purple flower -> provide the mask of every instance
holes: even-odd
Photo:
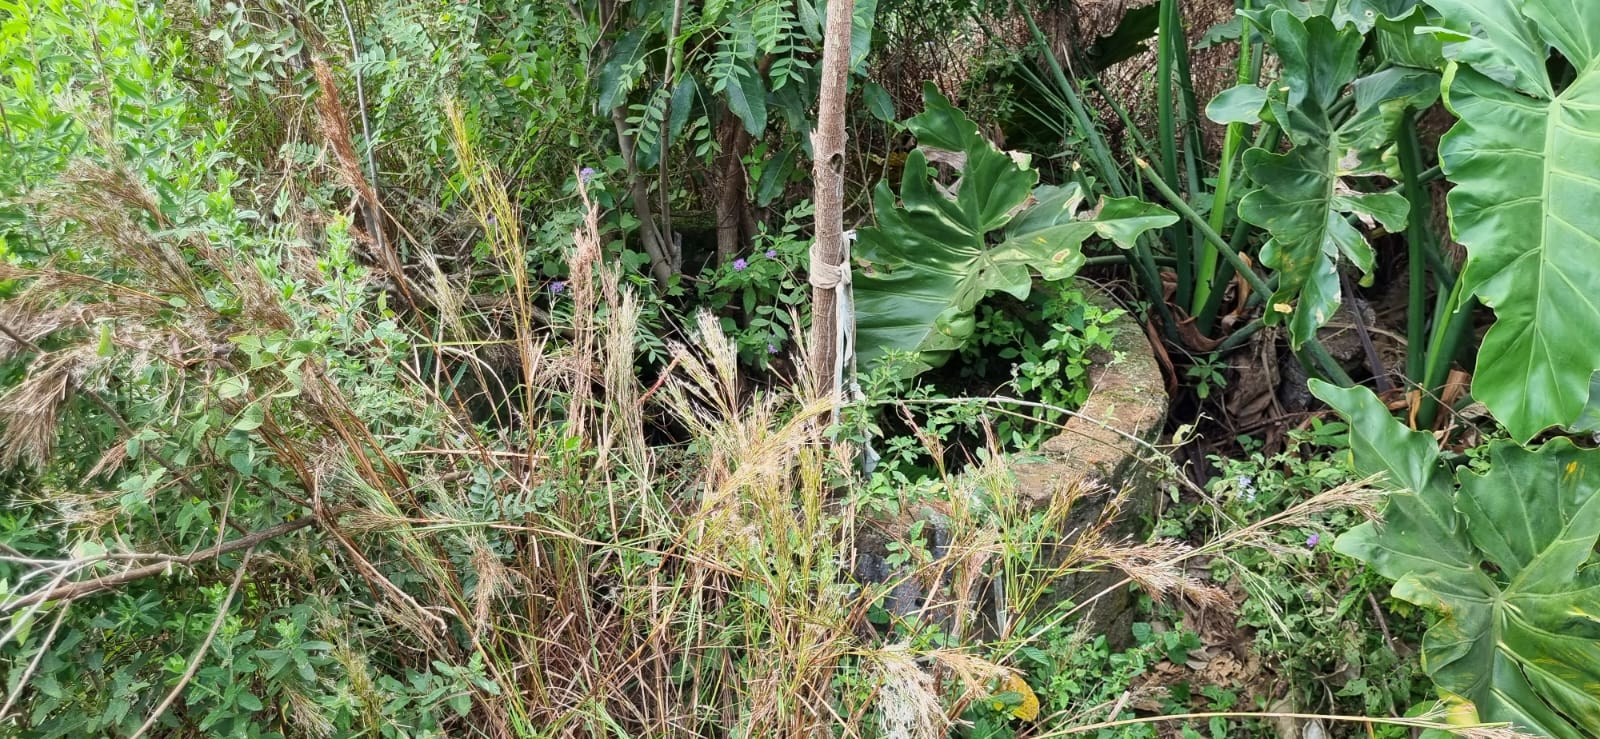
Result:
[[[551,293],[556,294],[560,294],[567,288],[567,281],[554,281],[549,288]]]
[[[776,259],[778,255],[776,249],[770,249],[765,252],[766,258],[771,259]]]
[[[1306,541],[1306,546],[1309,548],[1314,548],[1320,543],[1320,535],[1315,533],[1311,534]]]
[[[744,271],[748,266],[748,262],[743,258],[738,258],[733,262],[732,267],[735,271]]]
[[[579,173],[580,179],[583,184],[588,184],[593,180],[597,173],[595,169],[591,167],[583,167]]]
[[[769,343],[767,347],[768,354],[774,355],[779,353],[779,348],[775,344]]]

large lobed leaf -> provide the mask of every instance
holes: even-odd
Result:
[[[1226,92],[1209,111],[1216,117],[1248,121],[1255,116],[1248,106],[1259,99],[1296,146],[1284,154],[1256,148],[1245,152],[1243,163],[1256,186],[1238,204],[1241,219],[1266,229],[1272,238],[1262,247],[1261,261],[1279,274],[1279,287],[1272,300],[1273,306],[1288,306],[1290,334],[1298,347],[1330,319],[1342,301],[1337,266],[1345,259],[1365,273],[1371,270],[1375,255],[1363,235],[1346,219],[1349,213],[1377,221],[1392,232],[1404,228],[1410,204],[1398,193],[1360,193],[1346,185],[1345,178],[1383,172],[1383,154],[1405,108],[1431,105],[1437,90],[1436,75],[1413,69],[1391,69],[1357,80],[1357,56],[1365,39],[1359,26],[1316,14],[1305,18],[1285,8],[1274,8],[1247,14],[1270,37],[1282,65],[1281,79],[1270,93],[1237,88]],[[1356,88],[1355,113],[1344,119],[1333,113],[1347,86]],[[1274,319],[1284,312],[1280,309],[1268,312]]]
[[[1080,247],[1092,235],[1129,247],[1142,232],[1177,222],[1171,212],[1135,199],[1107,199],[1093,211],[1085,211],[1085,194],[1078,185],[1034,188],[1038,174],[1023,161],[1006,154],[982,137],[975,124],[930,85],[925,90],[925,111],[906,123],[922,146],[907,157],[898,200],[884,182],[874,190],[877,225],[859,230],[856,254],[863,266],[854,275],[858,361],[869,367],[891,351],[919,354],[919,364],[906,368],[913,372],[939,364],[965,343],[974,329],[973,309],[990,291],[1003,291],[1022,299],[1028,295],[1036,275],[1051,281],[1071,277],[1083,263]],[[940,158],[960,164],[961,180],[948,190],[935,181],[923,149],[960,154]]]
[[[1448,198],[1454,235],[1468,250],[1463,287],[1495,311],[1497,320],[1482,342],[1472,392],[1522,441],[1553,425],[1569,425],[1578,419],[1588,401],[1591,377],[1600,366],[1600,297],[1600,128],[1600,4],[1586,0],[1428,0],[1447,24],[1445,54],[1456,62],[1446,80],[1446,102],[1459,119],[1439,144],[1443,169],[1455,185]],[[1558,49],[1578,73],[1565,88],[1558,90],[1545,65],[1550,45]]]
[[[1600,570],[1592,566],[1596,542],[1600,539],[1600,450],[1579,449],[1563,437],[1532,451],[1504,441],[1491,447],[1490,471],[1482,475],[1462,473],[1457,490],[1429,435],[1404,428],[1368,390],[1314,383],[1312,391],[1350,419],[1353,460],[1362,473],[1384,473],[1395,490],[1384,509],[1382,524],[1367,523],[1339,537],[1335,549],[1368,562],[1382,574],[1396,580],[1393,596],[1435,611],[1441,616],[1423,637],[1422,664],[1446,700],[1470,702],[1484,720],[1513,722],[1519,728],[1565,739],[1595,736],[1600,729]]]

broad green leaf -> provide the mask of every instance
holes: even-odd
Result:
[[[644,40],[654,26],[642,24],[633,28],[612,46],[610,57],[602,67],[598,80],[599,90],[599,109],[602,114],[606,114],[624,101],[639,79],[646,50]]]
[[[748,64],[741,62],[735,66],[732,74],[725,78],[726,85],[723,91],[729,110],[743,122],[745,130],[753,136],[759,136],[765,131],[768,111],[766,88],[760,74]]]
[[[1154,3],[1126,9],[1114,29],[1109,34],[1095,39],[1084,54],[1095,72],[1099,72],[1146,52],[1150,42],[1157,35],[1160,7]]]
[[[1317,15],[1303,21],[1290,12],[1279,10],[1268,16],[1273,49],[1278,54],[1282,67],[1279,88],[1283,94],[1270,102],[1278,123],[1296,145],[1315,143],[1333,133],[1334,125],[1329,111],[1356,76],[1358,56],[1363,40],[1362,34],[1352,28],[1336,28],[1330,19]]]
[[[1457,504],[1474,544],[1494,570],[1480,570],[1475,578],[1406,577],[1396,584],[1395,596],[1446,614],[1423,637],[1423,667],[1442,690],[1472,700],[1484,720],[1513,722],[1521,728],[1554,737],[1589,738],[1600,724],[1600,570],[1580,568],[1593,554],[1600,527],[1600,452],[1576,449],[1568,439],[1553,440],[1535,452],[1505,442],[1491,450],[1491,471],[1482,476],[1463,474]]]
[[[855,254],[864,265],[854,273],[858,359],[870,366],[890,351],[920,352],[921,370],[943,361],[950,352],[962,346],[974,329],[973,308],[990,292],[1001,290],[1020,298],[1027,297],[1036,274],[1048,280],[1069,278],[1082,265],[1081,243],[1093,235],[1126,245],[1144,231],[1173,224],[1177,218],[1161,208],[1134,201],[1114,200],[1086,213],[1083,192],[1077,185],[1032,191],[1038,174],[1022,160],[1002,152],[979,134],[976,125],[930,86],[925,91],[925,111],[906,123],[926,148],[960,153],[961,177],[953,192],[934,181],[923,147],[910,153],[906,162],[898,200],[884,182],[875,189],[876,226],[860,230]]]
[[[666,138],[663,144],[663,149],[669,149],[682,133],[690,118],[700,91],[696,79],[691,75],[685,75],[674,87],[671,99],[669,124]]]
[[[924,83],[924,111],[908,120],[906,125],[916,137],[919,146],[954,152],[963,152],[969,146],[987,143],[982,137],[976,124],[961,111],[952,106],[932,82]],[[993,146],[986,147],[999,153]]]
[[[871,115],[881,121],[888,122],[895,122],[895,113],[894,104],[890,96],[884,88],[876,82],[868,81],[862,89],[863,99]]]
[[[1419,0],[1340,0],[1338,10],[1333,14],[1335,22],[1341,25],[1347,22],[1352,24],[1364,34],[1371,31],[1377,24],[1385,20],[1403,17],[1409,14],[1417,7]]]
[[[1555,95],[1544,64],[1548,56],[1548,46],[1531,20],[1518,10],[1520,6],[1541,4],[1534,0],[1526,3],[1512,0],[1425,0],[1443,16],[1445,27],[1434,29],[1445,43],[1444,53],[1451,59],[1469,66],[1499,83],[1546,100]],[[1574,13],[1567,22],[1577,22],[1581,15]],[[1594,4],[1578,0],[1592,11]]]
[[[1260,114],[1267,101],[1267,92],[1257,86],[1245,84],[1236,86],[1220,93],[1207,104],[1205,111],[1206,117],[1217,124],[1240,123],[1255,125],[1261,121]]]
[[[878,0],[855,0],[852,11],[852,19],[849,70],[853,73],[860,73],[872,48],[873,32],[876,22]],[[823,34],[821,29],[825,22],[827,7],[827,2],[817,2],[814,11],[818,31],[816,40],[820,41]],[[808,10],[802,7],[800,14],[803,22],[808,20]]]
[[[871,52],[878,0],[856,0],[853,7],[849,69],[853,74],[861,72],[868,56]]]
[[[1587,403],[1591,376],[1600,368],[1600,311],[1595,286],[1600,284],[1600,127],[1600,61],[1593,57],[1600,38],[1600,3],[1542,0],[1514,3],[1507,0],[1430,0],[1450,28],[1471,29],[1480,36],[1446,46],[1446,54],[1457,62],[1446,76],[1446,102],[1459,120],[1440,142],[1441,164],[1454,185],[1448,197],[1453,233],[1469,252],[1462,286],[1495,311],[1496,321],[1482,341],[1472,391],[1518,439],[1527,440],[1545,428],[1576,422]],[[1557,95],[1544,67],[1549,45],[1562,49],[1578,74]]]
[[[1394,420],[1385,406],[1366,388],[1342,388],[1313,379],[1311,391],[1349,420],[1352,461],[1359,475],[1382,475],[1392,491],[1383,509],[1383,524],[1366,523],[1340,536],[1334,547],[1339,551],[1366,561],[1387,578],[1398,579],[1409,573],[1447,568],[1464,573],[1475,565],[1471,547],[1453,507],[1453,491],[1449,473],[1440,463],[1436,445],[1427,433],[1409,430]]]
[[[1393,64],[1432,70],[1441,69],[1444,63],[1441,41],[1436,35],[1417,32],[1428,23],[1425,11],[1419,4],[1408,13],[1394,17],[1382,17],[1377,21],[1375,38],[1378,55],[1382,60]]]
[[[254,431],[264,423],[265,415],[263,407],[256,402],[246,406],[231,428],[243,432]]]
[[[1565,739],[1589,738],[1600,724],[1600,569],[1590,566],[1600,534],[1600,450],[1576,448],[1567,438],[1556,439],[1534,452],[1507,441],[1493,444],[1487,474],[1461,473],[1457,490],[1427,434],[1405,430],[1369,391],[1316,383],[1312,390],[1347,415],[1351,422],[1351,441],[1359,470],[1388,472],[1395,491],[1384,509],[1382,525],[1366,524],[1341,536],[1335,548],[1369,562],[1385,576],[1396,579],[1393,596],[1435,611],[1439,617],[1422,639],[1422,664],[1447,702],[1468,701],[1485,721],[1510,721],[1522,730]]]
[[[1356,76],[1356,57],[1364,37],[1353,27],[1337,28],[1327,16],[1313,16],[1303,21],[1293,13],[1282,9],[1254,17],[1267,24],[1282,65],[1282,77],[1267,105],[1296,147],[1283,154],[1251,148],[1242,159],[1255,187],[1240,200],[1239,213],[1243,220],[1266,229],[1271,237],[1261,250],[1261,262],[1279,273],[1279,287],[1271,303],[1292,305],[1289,321],[1292,342],[1299,347],[1333,316],[1341,301],[1337,263],[1347,259],[1364,273],[1372,269],[1374,254],[1362,234],[1346,220],[1349,213],[1376,220],[1391,232],[1404,228],[1410,204],[1398,193],[1370,194],[1354,191],[1344,178],[1376,172],[1386,143],[1410,97],[1373,99],[1344,121],[1336,121],[1331,111]],[[1399,77],[1390,86],[1406,91]],[[1269,318],[1278,319],[1277,311],[1268,311]]]
[[[766,207],[781,194],[789,181],[794,169],[794,150],[790,148],[782,148],[766,162],[756,188],[756,204],[761,207]]]

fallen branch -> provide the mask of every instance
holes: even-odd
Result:
[[[166,572],[174,565],[193,565],[233,552],[253,547],[263,542],[308,527],[317,521],[313,515],[280,524],[189,555],[164,557],[159,563],[134,568],[122,572],[93,579],[62,584],[0,604],[0,614],[7,614],[45,601],[70,601],[108,590],[127,583]]]

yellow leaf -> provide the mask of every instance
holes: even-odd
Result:
[[[1040,700],[1020,675],[1013,673],[1006,676],[1005,681],[1007,691],[1014,692],[1022,696],[1022,702],[1011,710],[1012,715],[1023,720],[1030,721],[1034,720],[1038,717],[1040,710]]]

